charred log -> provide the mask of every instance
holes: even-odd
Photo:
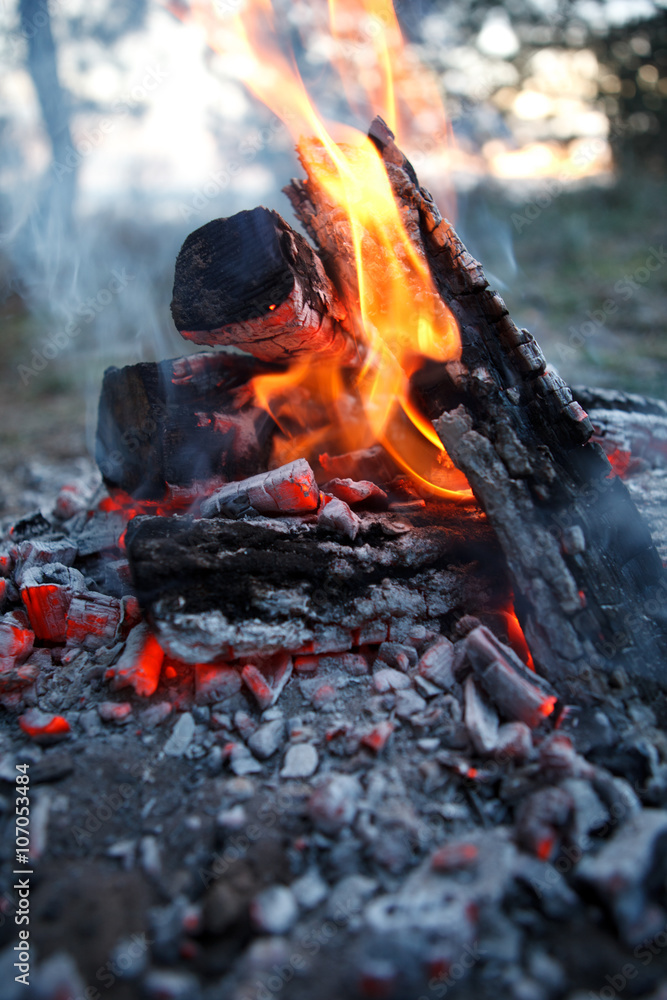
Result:
[[[383,122],[376,118],[369,133],[383,159],[408,233],[428,258],[437,291],[457,319],[462,341],[461,361],[423,369],[415,384],[448,452],[468,480],[499,538],[514,585],[516,604],[533,656],[542,671],[552,677],[576,675],[591,664],[609,671],[621,664],[637,675],[659,681],[667,652],[665,628],[667,589],[664,572],[648,530],[620,479],[610,476],[611,468],[599,445],[589,442],[593,425],[561,378],[547,369],[545,358],[531,334],[515,326],[501,297],[490,288],[480,265],[466,250],[448,221],[442,218]],[[293,182],[286,191],[299,218],[319,247],[324,261],[336,281],[345,281],[350,267],[351,244],[324,191],[311,179]]]
[[[357,354],[354,342],[344,329],[345,312],[321,263],[304,238],[293,230],[276,212],[260,207],[210,222],[188,236],[177,258],[171,310],[176,326],[183,336],[201,345],[234,345],[265,361],[287,360],[312,355],[337,358],[341,363],[353,363]]]
[[[491,614],[511,600],[501,555],[490,528],[476,506],[454,512],[440,500],[411,515],[411,524],[393,514],[363,514],[355,541],[316,522],[285,518],[244,520],[136,517],[128,526],[126,544],[136,593],[155,625],[160,643],[176,657],[193,663],[277,653],[315,653],[342,652],[366,643],[407,640],[412,636],[436,636],[465,613]]]
[[[236,476],[251,475],[267,467],[275,424],[265,411],[255,406],[247,383],[253,376],[277,370],[246,357],[222,353],[198,355],[156,363],[143,363],[119,369],[110,367],[105,373],[99,405],[96,445],[96,459],[107,487],[121,489],[138,499],[162,500],[168,486],[189,486],[198,481],[216,479],[223,481]]]

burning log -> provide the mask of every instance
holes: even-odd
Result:
[[[293,230],[276,212],[259,207],[227,218],[211,221],[188,236],[177,258],[171,310],[176,327],[185,338],[204,345],[234,345],[265,361],[275,362],[313,355],[335,358],[341,363],[354,363],[357,358],[355,342],[345,330],[345,311],[319,260],[304,238]]]
[[[517,610],[532,652],[541,670],[553,679],[576,675],[591,664],[608,671],[621,664],[636,676],[659,681],[667,650],[664,624],[667,583],[648,530],[621,480],[615,477],[600,447],[588,441],[593,426],[559,375],[547,371],[546,362],[532,335],[516,328],[501,297],[489,288],[480,264],[465,249],[449,222],[441,217],[429,193],[420,187],[414,171],[381,119],[374,120],[369,133],[383,159],[407,233],[429,263],[437,292],[457,320],[462,343],[461,360],[424,366],[412,379],[451,459],[466,476],[498,537],[514,584]],[[294,181],[286,190],[298,217],[320,249],[323,260],[338,287],[354,282],[351,240],[326,191],[310,175],[306,181]],[[323,159],[324,150],[309,142],[308,161]]]
[[[123,490],[137,499],[163,500],[168,485],[187,486],[202,480],[252,474],[266,468],[275,425],[266,412],[254,405],[246,382],[256,375],[276,370],[250,358],[220,353],[198,355],[156,363],[143,363],[119,369],[110,367],[105,373],[99,405],[96,447],[96,459],[107,487]]]

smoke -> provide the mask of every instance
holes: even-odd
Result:
[[[27,406],[54,374],[81,398],[87,414],[87,440],[92,454],[101,376],[105,368],[188,354],[194,349],[177,334],[169,312],[174,262],[186,234],[210,220],[255,205],[259,199],[285,212],[287,203],[278,189],[294,170],[291,143],[283,126],[250,102],[239,87],[211,66],[202,37],[158,6],[132,3],[133,16],[122,17],[109,0],[60,2],[56,0],[14,0],[0,9],[0,54],[7,68],[0,85],[0,300],[18,320],[27,313],[31,319],[2,351]]]

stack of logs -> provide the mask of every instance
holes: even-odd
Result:
[[[598,445],[590,441],[592,424],[561,378],[549,370],[534,337],[514,325],[503,302],[423,188],[381,118],[374,120],[369,133],[385,165],[406,230],[430,266],[437,293],[456,318],[462,339],[461,360],[444,364],[426,363],[412,379],[412,387],[454,463],[467,479],[487,521],[473,505],[455,515],[453,506],[429,500],[442,528],[435,539],[432,515],[421,523],[416,515],[424,505],[381,449],[313,464],[317,483],[336,477],[371,480],[369,504],[403,504],[419,555],[417,570],[439,573],[452,559],[452,548],[468,546],[467,557],[483,537],[491,554],[486,567],[502,581],[507,570],[518,614],[538,670],[552,680],[574,678],[593,667],[600,683],[619,666],[646,683],[658,683],[666,652],[667,588],[663,568],[643,520]],[[296,359],[330,359],[353,374],[363,361],[349,317],[355,314],[356,286],[352,239],[339,209],[311,176],[285,189],[298,218],[317,247],[318,253],[276,213],[261,208],[207,224],[187,238],[177,260],[172,314],[182,335],[197,344],[234,346],[249,353],[202,354],[154,365],[139,365],[106,373],[100,407],[97,457],[107,485],[141,499],[162,499],[168,486],[213,492],[221,483],[267,472],[276,425],[256,403],[249,381],[257,375],[283,371]],[[270,581],[285,576],[282,608],[254,606],[268,627],[277,614],[295,625],[303,618],[303,587],[312,589],[325,567],[305,552],[297,527],[287,539],[271,525],[230,521],[255,508],[246,483],[201,509],[212,520],[137,518],[128,529],[128,552],[140,598],[155,619],[193,609],[210,614],[235,609],[228,569],[252,576],[255,596],[263,573]],[[354,548],[373,546],[383,529],[366,521],[363,531],[344,539],[350,555],[336,554],[348,598],[357,600],[387,567],[365,578]],[[404,578],[412,573],[407,542],[394,558],[393,571]],[[327,158],[326,151],[311,139],[303,165]],[[214,559],[215,552],[234,553],[232,560]],[[320,504],[319,487],[314,482],[311,496]]]

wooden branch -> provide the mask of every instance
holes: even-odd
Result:
[[[171,310],[176,326],[185,338],[204,345],[234,345],[265,361],[282,361],[313,355],[335,358],[344,365],[357,361],[356,345],[344,328],[346,314],[321,263],[307,242],[275,212],[260,207],[210,222],[188,236],[177,258]]]
[[[489,287],[481,266],[468,252],[447,220],[442,219],[429,193],[420,187],[414,170],[398,148],[384,122],[376,118],[369,134],[382,156],[407,232],[428,259],[437,291],[457,319],[462,341],[461,360],[444,365],[425,365],[414,382],[450,456],[469,481],[500,541],[514,584],[517,610],[538,668],[555,680],[577,675],[592,665],[608,671],[622,665],[634,676],[660,682],[667,653],[664,625],[667,593],[664,571],[647,529],[621,480],[609,477],[611,469],[599,446],[588,442],[593,426],[561,378],[547,369],[545,358],[531,334],[515,326],[501,297]],[[350,247],[325,194],[311,178],[293,182],[286,191],[298,217],[317,244],[334,280],[345,280],[351,266]]]
[[[279,370],[239,354],[201,354],[157,363],[143,363],[118,369],[110,368],[105,372],[99,404],[96,444],[96,459],[107,487],[123,490],[138,499],[162,500],[168,486],[188,486],[197,481],[224,480],[241,475],[251,475],[267,468],[275,425],[265,411],[255,406],[246,382],[257,375]]]

